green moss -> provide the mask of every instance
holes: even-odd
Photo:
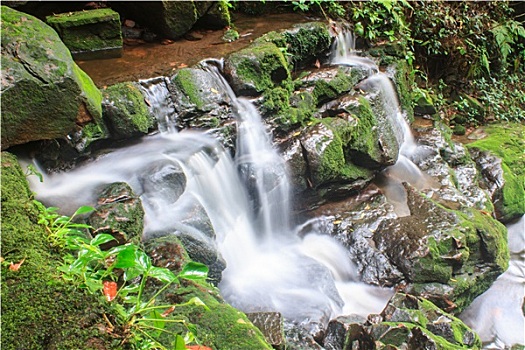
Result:
[[[411,73],[413,69],[405,60],[396,60],[394,67],[394,80],[398,95],[400,105],[403,111],[405,111],[410,122],[414,120],[414,113],[412,96],[411,94],[412,88],[415,84],[413,76]]]
[[[355,85],[363,76],[361,70],[350,68],[349,70],[344,67],[339,67],[337,74],[332,80],[328,80],[320,79],[315,82],[315,85],[312,93],[318,104],[320,104],[332,100],[353,89]]]
[[[104,324],[101,315],[105,310],[98,298],[73,289],[57,276],[57,267],[61,261],[58,254],[49,248],[43,227],[37,224],[37,211],[31,200],[29,187],[14,155],[2,152],[2,212],[2,256],[6,261],[15,263],[25,259],[18,271],[12,271],[2,264],[1,285],[2,338],[1,343],[3,349],[95,349],[100,345],[106,348],[112,348],[110,341],[98,328]]]
[[[85,11],[71,12],[64,13],[51,16],[47,16],[46,21],[50,24],[61,24],[61,26],[66,27],[76,26],[88,24],[97,23],[101,21],[114,20],[119,20],[120,18],[118,13],[109,8],[100,8],[102,9],[97,9]]]
[[[327,24],[320,22],[315,22],[311,23],[301,24],[296,25],[294,29],[284,32],[283,35],[287,43],[287,52],[292,55],[292,60],[295,66],[296,64],[313,59],[321,53],[329,49],[332,41]]]
[[[502,166],[504,173],[505,183],[503,189],[503,197],[501,203],[495,203],[496,208],[499,212],[502,221],[506,222],[525,214],[525,154],[523,151],[525,148],[525,126],[517,123],[502,124],[485,127],[485,129],[489,137],[479,140],[467,145],[470,148],[476,148],[484,151],[488,151],[502,159]]]
[[[86,107],[90,113],[94,118],[96,123],[100,123],[102,120],[102,95],[101,91],[97,88],[90,77],[74,63],[73,68],[74,76],[78,84],[80,85],[81,93],[84,98],[86,102]]]
[[[109,128],[114,137],[121,138],[129,137],[138,134],[146,134],[154,125],[154,119],[150,114],[141,92],[135,83],[126,82],[113,85],[104,90],[105,103],[104,110],[104,117]]]
[[[229,56],[229,60],[235,68],[238,78],[242,81],[253,85],[256,91],[260,93],[279,85],[286,81],[291,82],[290,73],[287,62],[281,50],[274,44],[270,42],[257,42],[247,48],[234,53]]]
[[[197,109],[202,110],[206,110],[209,103],[204,97],[202,93],[202,87],[200,87],[197,80],[199,78],[194,74],[198,74],[194,69],[190,68],[185,68],[180,70],[179,70],[173,81],[179,88],[188,98],[190,103],[196,106]]]
[[[324,150],[319,168],[319,183],[329,182],[335,180],[340,180],[355,181],[361,179],[368,179],[371,175],[371,171],[346,161],[344,149],[347,141],[348,129],[351,128],[349,123],[338,118],[324,118],[321,122],[329,128],[333,133],[333,139]]]

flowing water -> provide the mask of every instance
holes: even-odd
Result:
[[[304,223],[295,227],[291,222],[289,181],[285,164],[277,152],[256,108],[250,101],[237,98],[220,74],[220,60],[201,63],[201,68],[213,76],[229,95],[238,130],[236,153],[234,159],[214,137],[204,132],[188,131],[177,132],[174,122],[176,115],[163,78],[141,81],[142,89],[159,123],[159,133],[145,137],[132,146],[114,150],[69,172],[46,175],[43,183],[33,182],[32,188],[46,205],[58,206],[68,214],[80,205],[95,205],[97,191],[106,184],[121,181],[128,183],[142,200],[145,211],[145,237],[162,232],[184,232],[217,248],[226,262],[219,288],[224,298],[234,306],[246,312],[259,311],[280,311],[288,321],[306,325],[323,324],[337,315],[354,313],[364,316],[381,311],[394,291],[361,284],[348,252],[334,239],[315,230],[316,224]],[[416,183],[425,177],[410,160],[417,146],[397,102],[397,97],[390,81],[371,60],[357,57],[345,38],[341,38],[332,63],[338,64],[367,66],[373,73],[366,83],[382,92],[384,107],[396,128],[396,136],[401,145],[399,159],[395,166],[386,169],[384,187],[386,193],[395,192],[408,177]],[[202,209],[213,226],[213,236],[187,218]],[[400,215],[410,215],[401,198],[397,210]]]

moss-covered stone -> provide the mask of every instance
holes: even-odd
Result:
[[[513,124],[509,123],[504,125],[495,125],[484,128],[489,137],[479,140],[467,145],[468,148],[487,151],[502,159],[503,175],[505,182],[501,193],[496,195],[500,198],[493,198],[494,203],[499,219],[504,222],[508,222],[516,218],[525,214],[525,154],[523,151],[525,148],[525,126],[521,124]]]
[[[353,67],[338,67],[336,74],[332,77],[328,77],[320,79],[316,79],[314,83],[314,88],[312,93],[318,104],[318,105],[334,99],[354,89],[355,85],[361,80],[366,77],[366,70]]]
[[[80,126],[93,122],[101,124],[101,94],[92,81],[74,62],[69,51],[52,28],[36,18],[6,7],[2,7],[2,52],[1,56],[2,74],[2,119],[1,128],[2,148],[5,149],[13,145],[21,144],[31,141],[59,138],[78,130]]]
[[[120,182],[116,182],[109,185],[102,190],[98,197],[96,211],[91,214],[88,219],[88,223],[93,227],[95,234],[106,233],[113,235],[120,245],[130,242],[137,244],[141,241],[144,227],[144,211],[141,201],[128,184]]]
[[[155,126],[156,122],[155,118],[150,113],[146,104],[143,96],[136,83],[126,82],[128,83],[121,83],[110,86],[103,91],[104,100],[103,103],[103,116],[113,139],[123,139],[138,135],[147,134]]]
[[[47,23],[57,31],[65,45],[67,46],[75,58],[83,59],[92,58],[103,58],[120,57],[122,53],[122,47],[123,43],[120,25],[120,17],[118,13],[108,8],[98,9],[64,13],[50,16],[46,18]]]
[[[397,60],[388,68],[393,71],[392,76],[395,84],[398,95],[399,102],[401,109],[405,112],[407,116],[409,121],[413,121],[414,117],[414,107],[412,92],[414,84],[415,84],[414,79],[412,72],[413,68],[407,61],[403,59],[404,60]],[[433,111],[428,108],[427,112],[435,112],[435,108]]]
[[[2,170],[1,194],[2,200],[2,257],[6,261],[2,263],[1,286],[2,338],[1,343],[2,349],[87,349],[114,348],[108,335],[100,332],[101,327],[105,327],[102,315],[106,311],[100,300],[96,297],[74,289],[58,277],[57,268],[60,263],[60,253],[50,248],[47,241],[44,227],[38,224],[37,210],[31,200],[32,196],[23,173],[16,158],[11,154],[2,152]],[[24,260],[18,271],[11,271],[5,262],[17,263]]]
[[[270,42],[257,42],[246,48],[231,54],[226,60],[224,70],[226,76],[235,92],[239,95],[257,95],[271,88],[291,82],[289,67],[282,51],[274,44]]]

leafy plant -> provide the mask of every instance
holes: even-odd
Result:
[[[197,341],[192,331],[193,326],[184,320],[170,317],[177,306],[192,305],[208,308],[199,298],[193,298],[183,304],[157,304],[157,300],[161,294],[180,279],[193,280],[202,280],[207,277],[208,267],[192,261],[185,265],[179,273],[175,275],[170,269],[153,266],[151,258],[136,245],[130,243],[103,250],[101,246],[116,239],[108,234],[100,234],[89,240],[81,229],[89,229],[90,225],[73,223],[73,217],[94,211],[92,207],[81,207],[70,217],[59,215],[55,207],[47,208],[40,202],[34,201],[40,211],[39,222],[47,228],[51,245],[72,250],[74,254],[68,253],[59,269],[64,279],[93,294],[103,295],[105,299],[112,307],[116,315],[112,323],[107,316],[108,331],[121,339],[121,345],[130,344],[137,349],[167,349],[184,350],[189,342]],[[167,329],[166,324],[175,323],[184,327],[187,333],[183,336]],[[149,280],[161,285],[154,294],[146,297],[146,287]],[[164,344],[158,339],[162,334],[169,335],[170,344]]]

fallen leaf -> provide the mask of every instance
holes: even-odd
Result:
[[[116,297],[117,291],[117,283],[112,281],[103,281],[103,293],[106,298],[107,301],[110,302]]]
[[[161,314],[162,317],[166,317],[170,314],[175,310],[175,306],[172,306],[169,308]]]
[[[15,264],[11,262],[9,268],[9,270],[14,271],[18,271],[20,268],[22,264],[25,260],[25,258],[23,258],[20,262]]]
[[[321,66],[320,61],[317,59],[315,63],[315,67],[319,69]]]
[[[186,349],[189,350],[212,350],[211,348],[206,346],[200,345],[186,345]]]
[[[188,65],[183,63],[182,63],[177,67],[180,68],[184,68],[188,67]]]
[[[161,44],[164,45],[169,45],[174,43],[174,41],[169,39],[165,39],[161,41]]]

